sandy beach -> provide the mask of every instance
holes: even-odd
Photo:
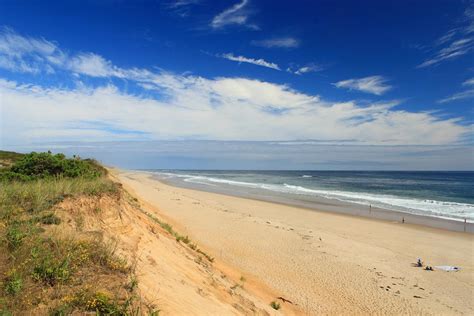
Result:
[[[421,226],[318,211],[278,204],[170,186],[151,178],[148,173],[120,171],[116,175],[125,188],[145,202],[154,206],[156,211],[183,233],[188,235],[216,258],[216,264],[226,265],[240,272],[249,284],[249,288],[266,288],[292,302],[301,313],[314,314],[474,314],[474,235]],[[418,257],[430,266],[453,265],[461,267],[460,272],[426,271],[412,266]]]

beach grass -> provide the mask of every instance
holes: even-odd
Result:
[[[94,312],[98,315],[141,315],[154,312],[140,310],[140,305],[135,304],[138,298],[136,291],[137,283],[133,270],[126,260],[117,254],[115,245],[96,237],[88,237],[72,231],[68,233],[58,233],[64,224],[56,207],[65,200],[72,204],[84,197],[95,199],[105,196],[120,197],[120,186],[109,179],[96,162],[72,159],[64,164],[65,157],[59,157],[66,168],[64,173],[50,173],[56,161],[50,153],[44,153],[43,162],[48,161],[38,173],[22,172],[18,166],[25,166],[25,155],[21,156],[5,171],[19,173],[14,177],[1,178],[0,187],[0,315],[13,315],[21,313],[60,315],[66,315],[76,312]],[[129,279],[134,279],[133,286],[129,285]],[[58,230],[49,228],[57,226]]]
[[[193,243],[187,235],[183,235],[178,232],[169,224],[161,220],[153,214],[150,213],[142,209],[139,209],[153,221],[175,238],[178,243],[181,242],[186,245],[191,249],[195,251],[199,254],[203,256],[211,263],[213,263],[215,259],[204,251],[197,247],[196,243]]]

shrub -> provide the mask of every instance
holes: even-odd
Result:
[[[0,316],[13,316],[13,314],[9,311],[4,309],[0,309]]]
[[[58,225],[61,223],[61,219],[54,214],[52,212],[41,217],[39,220],[42,224],[49,225]]]
[[[72,313],[89,312],[99,315],[138,315],[141,302],[132,302],[136,297],[137,280],[132,278],[129,285],[126,279],[132,269],[125,259],[115,254],[116,244],[104,242],[101,238],[87,238],[81,234],[79,239],[71,232],[55,234],[58,230],[45,229],[44,225],[61,225],[58,209],[53,206],[67,198],[76,203],[75,198],[83,196],[101,196],[105,194],[118,198],[122,194],[118,184],[105,177],[107,170],[92,160],[83,160],[76,157],[69,159],[60,154],[36,153],[21,155],[4,163],[0,152],[0,251],[6,251],[0,257],[0,316],[8,316],[26,314],[38,314],[38,305],[41,311],[53,315],[68,315]],[[75,295],[81,287],[89,292],[86,296]],[[91,289],[105,289],[109,294],[104,294]],[[128,292],[123,291],[126,283]]]
[[[96,178],[107,173],[106,169],[99,165],[96,161],[89,159],[84,160],[74,156],[74,158],[67,159],[64,154],[56,154],[54,155],[49,152],[45,153],[40,153],[32,152],[32,153],[24,155],[13,164],[10,168],[5,170],[0,173],[0,179],[6,181],[10,181],[14,180],[23,181],[31,180],[40,178],[55,177],[59,176],[71,178],[79,177],[92,178]]]
[[[52,311],[49,315],[59,316],[72,314],[73,311],[77,310],[81,310],[95,313],[95,315],[105,315],[124,316],[135,315],[135,311],[131,307],[132,299],[129,299],[122,303],[118,302],[116,299],[112,299],[108,294],[101,292],[92,292],[89,290],[82,290],[76,293],[68,303],[61,306]]]
[[[20,225],[16,223],[15,223],[7,227],[6,237],[8,242],[8,245],[11,250],[18,248],[21,245],[23,240],[27,235],[22,229]]]
[[[278,310],[281,308],[281,305],[278,303],[274,301],[272,301],[270,305],[273,309]]]
[[[204,256],[204,258],[205,256],[207,260],[212,263],[213,261],[214,263],[214,258],[209,255],[200,249],[197,249],[196,252]]]
[[[189,244],[190,240],[188,236],[184,236],[176,234],[176,238],[175,236],[177,242],[180,242],[181,241],[186,244]]]
[[[69,257],[61,260],[57,258],[53,258],[50,256],[46,256],[48,257],[41,259],[33,269],[32,275],[35,280],[43,282],[48,285],[53,286],[58,282],[62,281],[66,281],[69,277],[71,273],[69,261]]]
[[[12,276],[7,279],[5,285],[5,289],[6,293],[11,294],[9,295],[14,295],[18,294],[21,290],[23,286],[23,284],[22,280],[20,276],[16,274],[13,274]]]
[[[118,315],[125,314],[118,305],[109,298],[105,293],[97,292],[86,304],[86,309],[90,311],[94,311],[100,315],[104,314],[105,315]]]

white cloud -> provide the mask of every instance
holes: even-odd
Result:
[[[440,146],[348,146],[341,142],[340,144],[315,142],[245,142],[223,141],[141,141],[77,142],[64,142],[9,146],[2,149],[22,152],[51,150],[59,151],[71,156],[75,154],[84,157],[94,157],[105,164],[130,169],[144,168],[151,169],[155,168],[168,169],[205,169],[211,167],[217,169],[257,169],[276,170],[280,169],[311,170],[368,170],[372,169],[389,170],[474,170],[474,162],[472,158],[473,147],[468,145]]]
[[[384,77],[376,75],[377,76],[372,76],[361,78],[351,79],[340,81],[333,84],[339,88],[346,88],[352,90],[356,90],[377,95],[381,95],[388,91],[392,88],[391,86],[386,84],[387,80]]]
[[[287,71],[299,75],[306,74],[304,73],[318,72],[324,70],[324,68],[323,66],[312,63],[301,67],[300,67],[295,70],[291,69],[293,68],[288,68]]]
[[[438,103],[446,103],[461,100],[474,98],[474,89],[469,89],[471,90],[467,90],[460,92],[456,93],[446,98],[439,100]]]
[[[201,1],[199,0],[175,0],[177,1],[172,1],[166,4],[165,5],[170,8],[176,8],[197,4]]]
[[[248,21],[250,16],[251,12],[247,7],[249,3],[249,0],[242,0],[242,2],[234,4],[233,6],[223,11],[214,17],[211,22],[210,26],[215,29],[220,29],[230,25],[237,25],[244,26],[251,29],[258,30],[259,28],[258,26]]]
[[[460,56],[464,55],[470,52],[474,47],[474,38],[463,38],[453,42],[448,46],[439,50],[432,58],[426,60],[421,64],[416,67],[418,68],[422,68],[438,64],[444,61],[453,59]]]
[[[40,39],[29,37],[24,37],[18,34],[11,29],[6,27],[2,27],[0,34],[0,52],[8,56],[13,56],[20,57],[26,54],[36,53],[48,56],[54,54],[58,50],[57,46],[53,43],[44,39]]]
[[[95,77],[114,77],[140,81],[153,80],[153,73],[145,69],[132,68],[130,69],[123,69],[112,64],[112,62],[95,53],[86,52],[75,54],[69,54],[60,49],[56,44],[41,38],[39,39],[20,35],[10,28],[0,28],[0,67],[13,72],[32,73],[38,73],[43,72],[49,74],[53,74],[57,70],[83,75]]]
[[[223,78],[211,82],[212,91],[230,103],[236,100],[254,105],[253,107],[265,110],[270,108],[287,110],[308,108],[315,102],[320,102],[319,97],[315,97],[300,93],[284,85],[278,85],[266,82],[241,78]]]
[[[48,65],[69,74],[79,73],[86,77],[96,77],[95,84],[105,77],[100,86],[89,86],[85,83],[74,88],[66,88],[61,84],[47,88],[40,85],[24,84],[0,79],[1,140],[6,144],[19,144],[31,142],[86,140],[94,141],[139,139],[170,140],[188,139],[293,141],[298,140],[339,141],[353,144],[396,145],[440,145],[460,142],[470,131],[470,127],[462,125],[459,119],[442,119],[431,113],[416,113],[392,109],[398,102],[365,104],[361,106],[356,102],[327,102],[319,96],[299,92],[286,85],[244,78],[207,78],[191,75],[179,75],[168,72],[136,68],[120,68],[101,56],[91,53],[72,55],[57,52],[59,47],[55,46],[51,49],[25,49],[20,58],[13,60],[16,66],[36,55]],[[363,83],[342,84],[374,93],[383,93],[388,89],[377,75],[375,80],[367,80]],[[147,90],[141,90],[143,94],[125,92],[110,83],[109,77],[117,77],[137,84]],[[151,96],[144,91],[152,91],[160,96]],[[3,46],[3,52],[9,52],[9,46]],[[263,61],[275,69],[276,65]],[[29,42],[34,43],[34,39],[26,38]],[[10,56],[0,52],[0,56]]]
[[[62,53],[54,43],[41,38],[24,37],[18,34],[12,29],[5,27],[0,27],[0,67],[12,71],[26,73],[38,73],[43,71],[48,72],[51,70],[47,66],[48,63],[57,62],[62,62]]]
[[[175,0],[177,1],[172,1],[164,3],[163,6],[167,9],[176,14],[182,17],[186,17],[190,15],[192,6],[199,4],[202,0]]]
[[[438,103],[442,104],[461,100],[474,98],[474,78],[470,78],[462,83],[462,86],[467,87],[468,87],[468,89],[454,94],[448,97],[438,100]]]
[[[474,36],[471,35],[474,33],[474,4],[471,3],[464,12],[464,15],[459,26],[449,30],[435,42],[436,52],[430,57],[417,66],[417,68],[423,68],[437,65],[443,62],[454,59],[472,52],[474,48]]]
[[[108,77],[116,74],[116,72],[110,61],[105,60],[104,58],[96,54],[90,53],[82,53],[70,59],[68,66],[72,72],[88,75],[95,77]]]
[[[469,80],[464,81],[462,85],[465,86],[474,86],[474,78],[472,78],[468,79]]]
[[[227,54],[218,55],[218,57],[224,58],[233,61],[235,61],[240,63],[245,62],[243,63],[248,63],[256,65],[273,69],[277,70],[281,70],[279,66],[277,64],[265,61],[264,59],[259,59],[249,58],[242,56],[235,56],[231,53],[227,53]]]
[[[0,93],[2,97],[2,137],[5,142],[18,144],[35,141],[94,140],[160,139],[165,140],[188,139],[242,140],[272,140],[289,141],[297,139],[315,139],[323,141],[341,141],[348,140],[357,144],[383,144],[387,145],[416,144],[439,145],[459,142],[469,131],[469,127],[460,125],[457,119],[440,119],[429,113],[415,113],[391,110],[394,104],[376,104],[360,106],[353,102],[337,103],[325,102],[318,97],[297,92],[286,86],[242,78],[220,78],[214,79],[166,74],[156,74],[156,79],[149,88],[161,90],[167,98],[159,99],[128,94],[111,85],[93,88],[85,87],[71,90],[58,88],[43,88],[39,86],[24,85],[2,80],[0,84]]]
[[[256,40],[251,42],[253,45],[262,47],[271,48],[277,47],[278,48],[295,48],[299,46],[301,42],[297,39],[292,37],[279,37],[281,38],[276,38],[261,40]]]

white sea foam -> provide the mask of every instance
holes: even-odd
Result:
[[[456,219],[461,220],[466,219],[470,221],[474,221],[474,205],[472,204],[433,200],[409,198],[396,196],[370,193],[319,189],[312,189],[301,186],[288,184],[284,183],[284,185],[247,182],[205,176],[201,176],[185,174],[159,173],[161,176],[183,178],[183,181],[188,182],[209,185],[222,184],[257,189],[262,189],[282,193],[303,195],[319,197],[364,205],[370,205],[387,209],[407,212],[415,214]]]
[[[447,217],[461,219],[467,219],[474,220],[474,205],[472,204],[432,200],[425,200],[408,198],[386,195],[344,191],[334,191],[310,189],[299,186],[284,184],[285,187],[294,190],[294,193],[301,194],[316,195],[331,199],[336,199],[342,201],[366,205],[371,205],[391,209],[405,211],[411,211],[414,213],[422,215],[428,215],[440,217]]]

